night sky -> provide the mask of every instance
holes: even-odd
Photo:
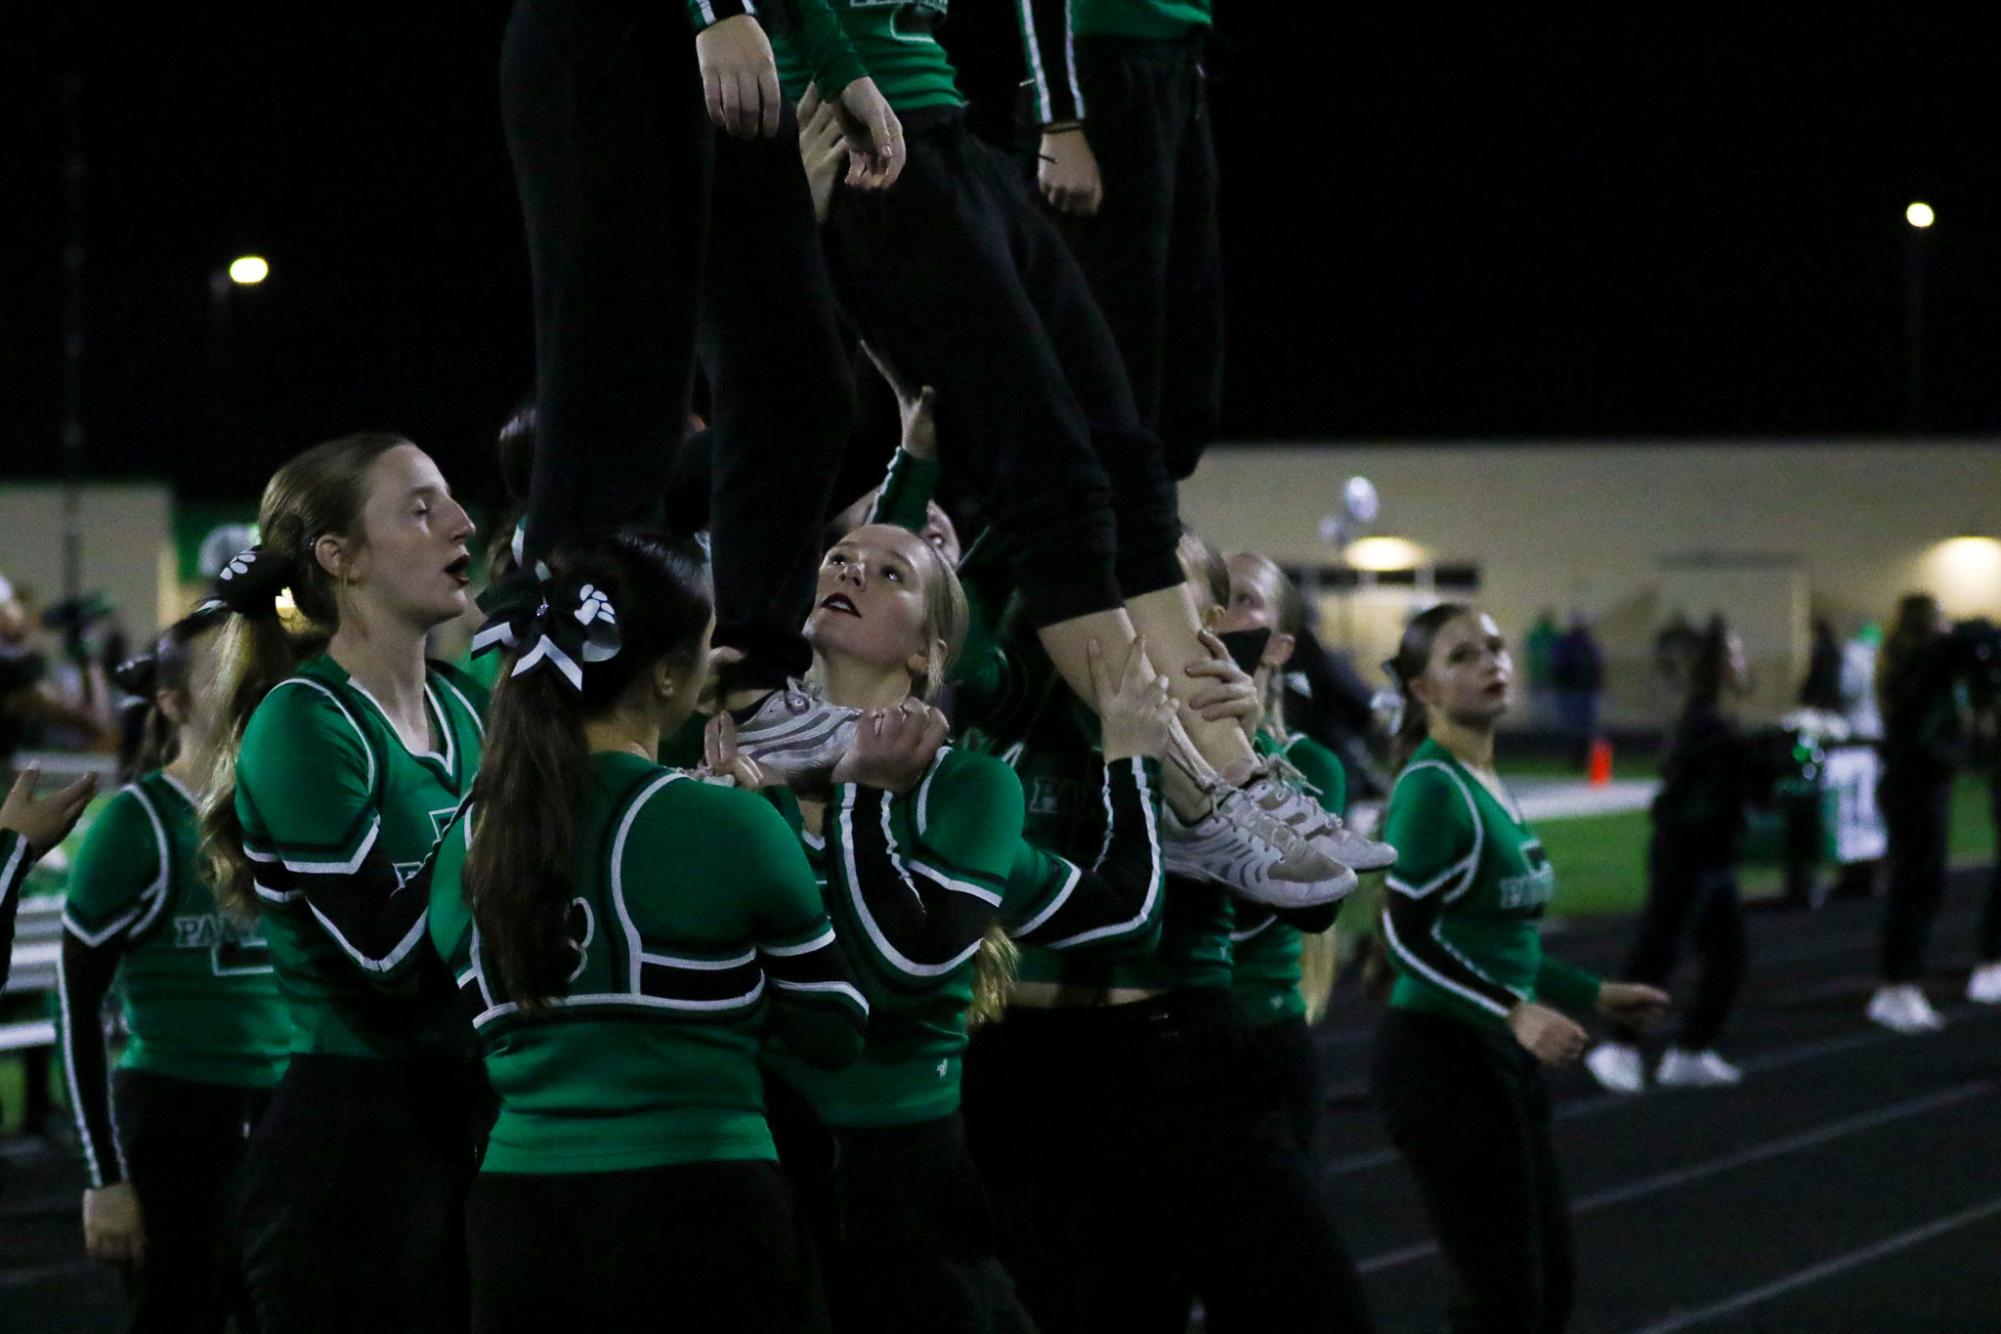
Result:
[[[1852,22],[1791,7],[1767,28],[1623,15],[1537,15],[1460,7],[1218,3],[1223,43],[1213,63],[1231,307],[1227,436],[1236,440],[1881,435],[1905,426],[1906,201],[1929,199],[1940,221],[1926,239],[1927,430],[1985,434],[2001,423],[2001,379],[1991,369],[2001,325],[2001,196],[1995,138],[2001,54],[1972,33],[1885,11]],[[506,6],[486,2],[85,8],[69,35],[36,26],[56,5],[8,5],[9,105],[17,109],[4,248],[5,459],[0,474],[52,473],[60,430],[61,71],[83,72],[88,336],[84,408],[92,475],[169,477],[189,496],[253,493],[278,457],[314,440],[366,426],[404,430],[481,493],[492,431],[532,381],[525,253],[497,117],[495,59]],[[958,0],[946,32],[982,125],[1005,134],[1021,63],[1010,3]],[[218,337],[208,276],[243,250],[269,257],[273,279],[232,296]]]

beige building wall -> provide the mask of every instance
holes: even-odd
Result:
[[[172,496],[167,486],[156,484],[100,484],[81,488],[82,591],[107,593],[135,643],[145,643],[163,625],[161,599],[171,579]],[[55,484],[0,484],[0,572],[14,583],[29,586],[44,605],[63,596],[63,491]]]
[[[1717,609],[1741,618],[1759,680],[1759,711],[1779,712],[1804,672],[1808,617],[1829,615],[1844,634],[1863,618],[1887,619],[1898,595],[1917,589],[1937,593],[1953,614],[2001,616],[2001,542],[1945,544],[1956,538],[2001,539],[2001,444],[1801,444],[1433,445],[1336,445],[1215,450],[1182,490],[1182,514],[1226,550],[1258,549],[1288,564],[1330,564],[1341,554],[1319,538],[1321,519],[1339,509],[1342,484],[1352,475],[1368,476],[1382,499],[1374,533],[1410,539],[1433,564],[1478,566],[1482,600],[1512,638],[1524,633],[1539,608],[1584,609],[1595,616],[1613,673],[1606,703],[1609,721],[1635,723],[1657,718],[1662,704],[1647,667],[1654,629],[1678,608],[1698,619]],[[1384,603],[1410,602],[1408,593],[1382,590],[1359,615],[1333,602],[1330,626],[1351,625],[1365,669],[1386,654]]]

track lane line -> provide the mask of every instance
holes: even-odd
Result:
[[[1767,1284],[1743,1292],[1703,1308],[1674,1314],[1666,1319],[1637,1329],[1631,1334],[1671,1334],[1741,1312],[1821,1280],[1867,1264],[2001,1214],[2001,1196],[1959,1212],[1818,1263]]]
[[[1574,1220],[1601,1209],[1672,1189],[1727,1172],[1819,1146],[1918,1115],[2001,1091],[2001,1080],[1983,1079],[1843,1118],[1801,1132],[1759,1143],[1726,1155],[1577,1197],[1571,1203],[1570,1215]],[[1363,1259],[1355,1266],[1360,1274],[1369,1275],[1438,1254],[1438,1244],[1434,1241],[1410,1245]]]

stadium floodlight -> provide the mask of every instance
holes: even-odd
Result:
[[[1908,205],[1905,213],[1906,221],[1911,227],[1921,230],[1930,228],[1936,220],[1935,211],[1931,205],[1923,201],[1914,201]]]
[[[256,285],[264,281],[269,275],[269,265],[263,257],[255,255],[246,255],[233,260],[228,267],[228,275],[232,282],[240,286]]]

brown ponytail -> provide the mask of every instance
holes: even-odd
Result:
[[[527,642],[506,652],[487,716],[481,766],[471,795],[476,825],[464,869],[464,895],[481,935],[481,950],[511,1000],[533,1010],[566,993],[574,958],[564,925],[570,902],[576,826],[588,793],[591,767],[585,724],[614,710],[636,680],[664,658],[692,662],[711,614],[700,565],[656,535],[624,533],[569,542],[550,555],[546,587],[578,588],[587,583],[611,602],[619,630],[619,649],[610,659],[580,662],[580,688],[551,665],[514,675],[514,667],[535,647]]]
[[[236,810],[236,761],[249,718],[271,688],[292,674],[301,658],[321,650],[339,625],[336,577],[316,559],[312,548],[321,536],[334,535],[356,542],[362,537],[368,470],[381,455],[410,442],[389,434],[357,434],[318,445],[289,460],[268,482],[259,510],[260,539],[253,568],[240,556],[230,569],[239,576],[217,590],[232,612],[220,634],[213,672],[202,688],[207,697],[197,704],[217,720],[207,756],[196,757],[204,776],[199,800],[202,853],[220,907],[240,919],[253,918],[259,910]],[[296,611],[295,630],[286,628],[272,598],[281,588],[290,592]]]

